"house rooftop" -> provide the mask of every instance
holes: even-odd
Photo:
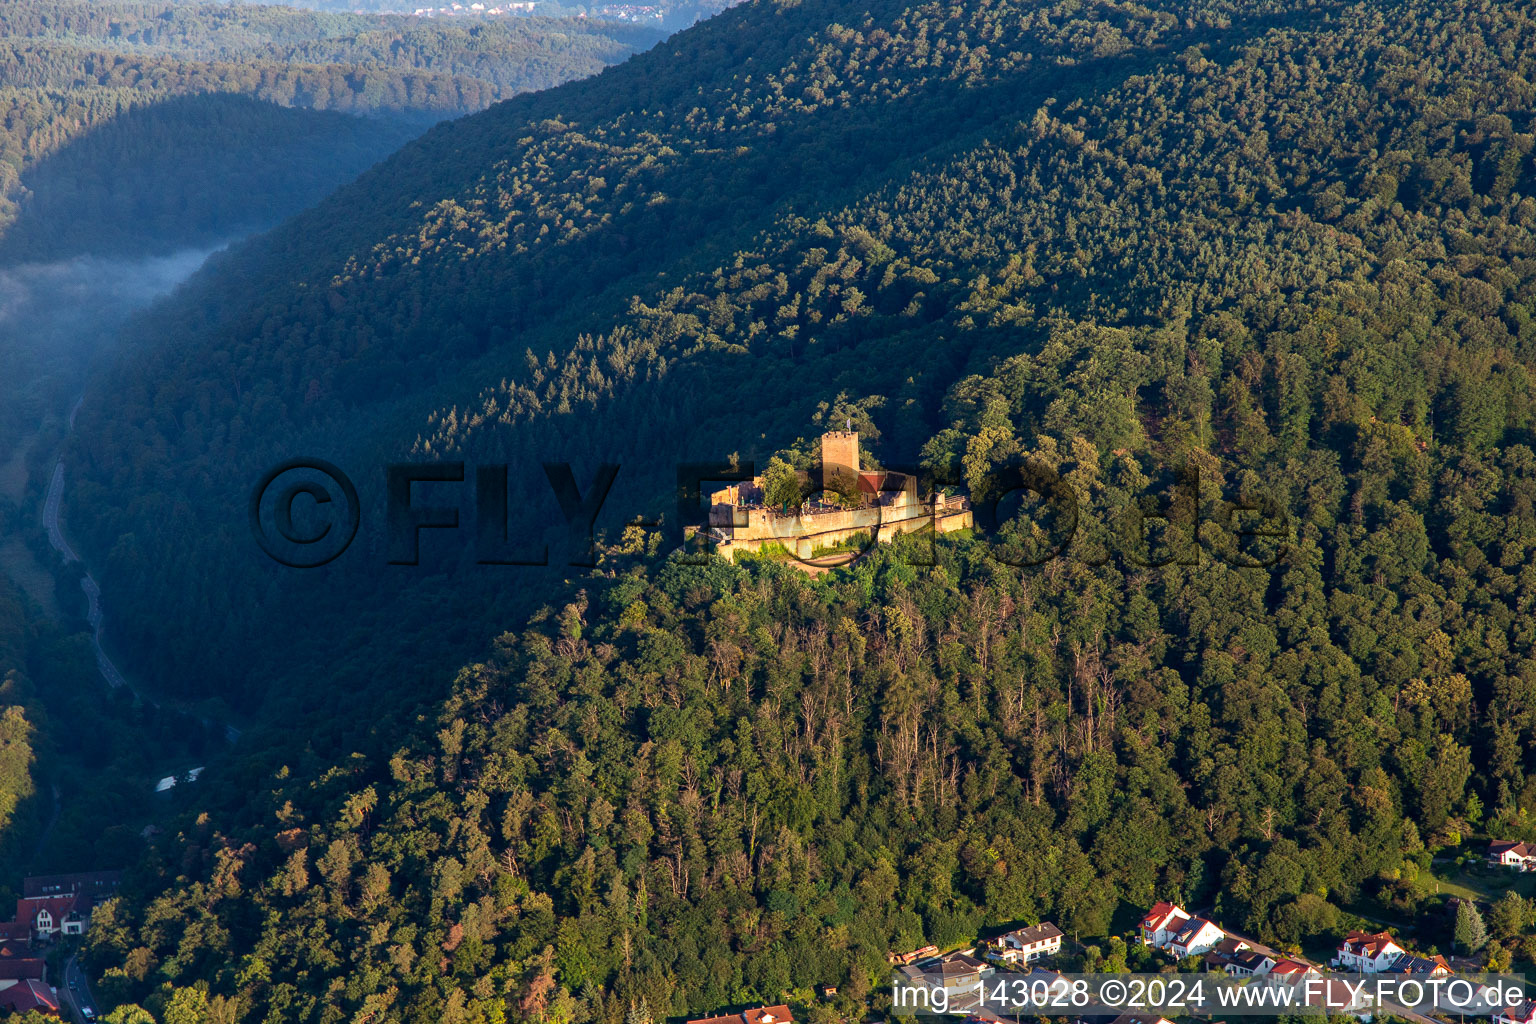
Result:
[[[1368,933],[1359,930],[1348,933],[1341,948],[1354,955],[1374,958],[1397,943],[1389,932]]]
[[[1061,930],[1051,922],[1042,923],[1014,930],[999,937],[999,940],[1011,940],[1020,945],[1026,945],[1042,941],[1061,938],[1063,934]]]
[[[1176,916],[1182,920],[1189,918],[1176,904],[1164,901],[1157,902],[1142,920],[1141,924],[1143,928],[1155,931],[1161,929],[1168,922],[1170,918]]]
[[[687,1024],[793,1024],[793,1018],[788,1007],[781,1004],[772,1006],[760,1007],[733,1014],[726,1014],[689,1020]]]
[[[1443,956],[1423,957],[1410,954],[1405,954],[1396,958],[1387,970],[1391,973],[1400,974],[1419,974],[1454,973],[1449,963]]]
[[[1220,928],[1205,917],[1196,916],[1185,921],[1176,936],[1174,941],[1179,942],[1192,939],[1202,930],[1208,926]]]
[[[98,871],[26,877],[23,882],[23,897],[36,898],[81,892],[87,892],[94,896],[104,896],[116,891],[121,881],[122,871]]]

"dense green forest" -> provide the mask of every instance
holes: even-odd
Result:
[[[265,228],[313,202],[442,118],[477,110],[502,97],[587,74],[655,41],[654,31],[542,19],[498,28],[423,24],[403,19],[314,14],[285,8],[31,1],[0,6],[0,362],[0,466],[26,438],[31,457],[16,464],[32,478],[0,495],[0,538],[11,548],[5,563],[51,564],[37,515],[63,422],[89,361],[105,351],[126,312],[169,290],[220,243]],[[166,809],[149,796],[158,777],[205,761],[227,744],[206,723],[104,687],[89,644],[78,568],[55,563],[40,585],[58,592],[53,612],[38,607],[0,576],[0,905],[26,872],[130,866],[142,848],[140,830]]]
[[[1178,897],[1280,944],[1325,939],[1359,910],[1436,919],[1430,860],[1473,834],[1535,839],[1536,371],[1536,5],[1477,1],[931,3],[755,0],[596,76],[435,128],[304,215],[219,259],[131,330],[127,352],[81,408],[71,512],[109,590],[134,597],[123,612],[135,667],[185,696],[218,696],[263,722],[221,763],[88,942],[106,992],[163,1020],[633,1022],[761,1000],[809,1002],[814,985],[840,988],[817,1015],[862,1013],[894,946],[958,943],[991,926],[1049,918],[1111,949],[1127,908]],[[921,464],[988,499],[1000,470],[1025,465],[1061,478],[1080,511],[1071,547],[1034,569],[1009,566],[1048,543],[1023,520],[931,546],[911,541],[814,580],[777,563],[685,565],[673,552],[675,465],[684,459],[768,458],[849,418],[882,461]],[[382,464],[403,457],[509,463],[514,534],[551,543],[548,569],[475,566],[470,544],[433,536],[421,567],[386,566]],[[347,466],[363,492],[364,535],[332,566],[296,573],[262,560],[245,520],[248,489],[270,464],[306,453]],[[595,573],[573,568],[539,461],[623,464],[602,520],[606,555]],[[1272,567],[1241,568],[1230,538],[1243,507],[1277,527]],[[1199,471],[1204,528],[1145,531],[1158,507],[1182,524],[1180,481]],[[1529,958],[1524,912],[1499,915],[1498,940]]]
[[[661,33],[636,27],[545,19],[469,27],[410,19],[315,13],[279,7],[30,0],[0,10],[0,259],[52,259],[84,252],[120,252],[160,240],[167,246],[226,240],[246,228],[265,227],[310,204],[438,119],[478,110],[500,99],[587,75],[653,43]]]
[[[145,705],[125,693],[104,694],[87,639],[67,623],[51,622],[6,578],[0,574],[0,899],[13,899],[24,873],[130,867],[137,863],[145,846],[139,832],[163,812],[150,795],[155,780],[208,757],[222,741],[186,716]],[[14,509],[0,507],[0,528],[13,529]],[[61,572],[60,586],[78,586],[75,577]]]
[[[25,310],[39,277],[94,274],[106,293],[118,277],[142,278],[140,270],[114,265],[31,266],[87,257],[166,260],[205,253],[305,208],[443,118],[478,110],[502,98],[586,75],[652,44],[661,34],[635,27],[545,19],[490,26],[437,24],[414,19],[322,14],[277,7],[31,0],[0,5],[0,269],[0,361],[7,373],[0,390],[0,461],[45,412],[74,401],[84,359],[102,350],[118,316],[108,312],[99,325],[71,321],[71,331],[42,330]],[[69,298],[81,311],[102,309],[98,294]]]

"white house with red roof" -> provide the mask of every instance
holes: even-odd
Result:
[[[758,1007],[738,1013],[726,1014],[690,1020],[687,1024],[795,1024],[789,1007],[783,1004],[766,1007]]]
[[[1388,932],[1370,933],[1352,930],[1345,938],[1334,960],[1334,965],[1349,971],[1361,973],[1375,973],[1387,970],[1397,959],[1405,954],[1406,950],[1398,944]]]
[[[1193,955],[1200,955],[1213,949],[1226,938],[1225,932],[1213,922],[1203,917],[1193,917],[1186,921],[1165,947],[1174,956],[1180,959]]]
[[[1493,1024],[1536,1024],[1536,1002],[1528,1001],[1520,1005],[1507,1007],[1499,1011],[1493,1018]]]
[[[1536,845],[1515,841],[1495,841],[1489,846],[1488,859],[1491,865],[1509,868],[1524,872],[1536,869]]]
[[[1190,919],[1190,915],[1177,905],[1169,902],[1157,902],[1143,918],[1140,924],[1141,943],[1160,949],[1165,949],[1180,932]]]
[[[15,920],[29,925],[35,937],[46,940],[57,934],[70,935],[82,935],[91,912],[90,900],[79,895],[25,898],[18,900]]]
[[[1279,979],[1299,982],[1307,978],[1318,976],[1318,972],[1309,965],[1293,959],[1286,958],[1273,965],[1267,972],[1267,976]]]

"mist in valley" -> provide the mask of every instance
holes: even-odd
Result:
[[[190,277],[217,248],[191,248],[168,255],[135,259],[90,257],[0,268],[0,570],[14,579],[45,613],[56,617],[60,610],[55,598],[52,576],[22,537],[24,520],[39,496],[44,466],[64,432],[68,410],[81,390],[92,361],[112,347],[124,322]]]
[[[190,248],[168,255],[132,259],[85,256],[58,262],[22,264],[0,269],[0,410],[0,452],[10,453],[51,414],[60,414],[73,399],[92,360],[109,348],[128,317],[171,292],[221,247]]]

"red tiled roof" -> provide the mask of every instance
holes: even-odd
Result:
[[[1177,914],[1183,919],[1187,919],[1181,910],[1174,904],[1164,901],[1160,901],[1154,905],[1140,923],[1143,928],[1154,931],[1161,929],[1165,924],[1170,916]]]
[[[77,912],[83,915],[90,912],[92,902],[89,896],[82,893],[45,897],[18,899],[14,923],[21,924],[32,927],[39,912],[46,909],[57,927],[70,913]]]
[[[45,961],[39,958],[11,957],[0,958],[0,980],[8,980],[21,981],[32,979],[42,980],[44,976]]]
[[[36,980],[27,980],[9,988],[0,991],[0,1006],[18,1013],[34,1010],[46,1013],[52,1012],[56,1013],[58,1006],[56,995],[49,987]]]
[[[753,1008],[738,1014],[727,1014],[691,1020],[687,1024],[793,1024],[793,1018],[788,1007],[782,1004],[773,1006]]]
[[[1508,852],[1512,852],[1521,857],[1531,857],[1536,856],[1536,846],[1521,841],[1495,841],[1490,844],[1489,853],[1490,857],[1499,857]]]
[[[1397,945],[1389,932],[1369,933],[1361,931],[1352,931],[1346,937],[1342,948],[1353,955],[1374,958],[1384,951],[1390,945]]]

